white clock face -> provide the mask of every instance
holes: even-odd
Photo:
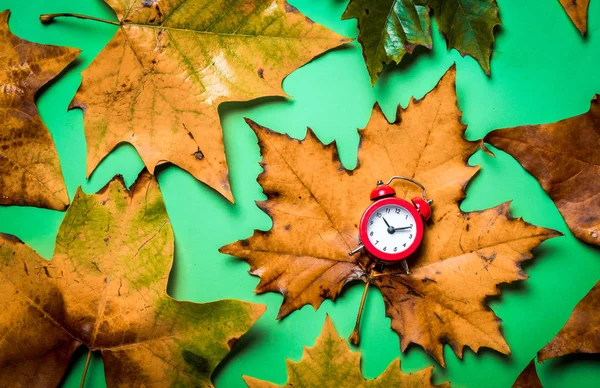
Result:
[[[367,223],[367,237],[376,249],[389,254],[393,254],[402,252],[406,250],[414,243],[417,232],[417,228],[415,220],[412,214],[404,207],[397,205],[386,205],[377,209],[370,217]]]

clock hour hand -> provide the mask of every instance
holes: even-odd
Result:
[[[389,234],[393,234],[395,232],[395,228],[389,224],[385,218],[386,217],[382,217],[383,219],[383,220],[387,226],[387,230]]]
[[[406,227],[402,227],[394,228],[394,231],[403,230],[410,229],[413,227],[411,226],[404,226]]]

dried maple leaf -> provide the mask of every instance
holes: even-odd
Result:
[[[535,365],[533,359],[521,373],[511,388],[543,388],[543,387],[537,373]]]
[[[51,135],[41,119],[35,103],[35,95],[42,87],[55,77],[72,61],[77,57],[79,50],[70,48],[38,44],[24,40],[12,34],[8,27],[9,10],[0,13],[0,67],[4,70],[0,74],[0,204],[34,206],[62,210],[68,205],[69,201],[61,170],[59,159]]]
[[[446,37],[449,47],[458,49],[462,56],[468,55],[476,59],[486,74],[490,74],[491,47],[494,40],[493,29],[501,23],[498,14],[498,7],[495,0],[351,0],[341,19],[357,18],[358,22],[359,34],[358,38],[363,50],[363,54],[373,85],[377,80],[384,65],[393,62],[399,63],[406,53],[412,53],[416,46],[420,45],[431,48],[431,22],[428,9],[432,9],[438,23],[440,32]]]
[[[411,53],[418,44],[431,48],[432,41],[431,34],[431,24],[428,7],[416,5],[411,1],[387,0],[376,1],[368,0],[351,0],[341,19],[349,19],[354,18],[358,19],[359,34],[358,38],[362,47],[364,59],[373,84],[376,82],[385,64],[393,62],[399,63],[406,52]]]
[[[518,263],[531,257],[530,251],[545,239],[558,235],[555,231],[537,227],[510,217],[508,203],[484,211],[464,213],[459,207],[465,187],[478,169],[467,165],[468,158],[477,148],[477,143],[465,141],[454,89],[455,69],[452,68],[433,91],[421,101],[413,101],[406,110],[399,108],[395,123],[388,123],[377,105],[368,127],[360,132],[359,165],[354,171],[345,170],[337,157],[335,144],[322,145],[310,130],[303,142],[276,134],[249,120],[258,137],[262,153],[264,171],[258,178],[268,199],[257,204],[273,218],[273,227],[269,232],[256,231],[251,238],[223,247],[221,251],[244,259],[250,264],[251,274],[261,277],[255,292],[280,292],[284,298],[278,317],[283,317],[307,304],[317,309],[325,299],[336,299],[345,283],[358,279],[376,285],[384,296],[387,314],[392,320],[392,328],[400,335],[402,351],[411,343],[419,344],[443,365],[443,344],[448,342],[460,358],[464,345],[476,350],[483,346],[508,354],[509,349],[499,330],[499,320],[486,305],[485,297],[500,294],[497,285],[527,278]],[[421,249],[410,259],[411,275],[398,274],[372,272],[366,256],[358,257],[347,255],[358,243],[358,221],[369,203],[369,193],[377,181],[397,174],[412,177],[425,185],[429,196],[434,199],[433,218],[427,227]],[[407,190],[399,195],[412,197],[418,192]],[[409,186],[397,186],[403,190]]]
[[[45,261],[30,248],[11,236],[0,236],[0,331],[2,335],[2,346],[0,350],[0,381],[9,381],[18,386],[47,387],[58,385],[75,350],[82,345],[101,352],[104,361],[106,381],[109,386],[180,386],[211,386],[210,377],[217,364],[224,358],[237,338],[244,334],[264,310],[263,306],[232,300],[200,304],[175,300],[167,295],[166,288],[174,250],[173,234],[157,182],[148,172],[143,172],[128,193],[122,181],[114,180],[98,194],[88,195],[79,190],[67,212],[58,234],[56,251],[52,261]]]
[[[184,169],[228,198],[232,198],[217,105],[226,101],[243,101],[265,96],[285,96],[280,84],[287,75],[319,54],[343,43],[350,41],[310,21],[283,0],[263,1],[259,0],[237,1],[190,0],[157,1],[153,0],[104,0],[116,12],[119,22],[106,21],[120,26],[115,36],[83,74],[83,82],[71,106],[83,109],[85,113],[85,130],[88,147],[87,170],[88,177],[103,158],[120,142],[129,142],[135,146],[148,169],[153,172],[156,165],[170,162]],[[44,22],[66,14],[42,15]]]
[[[538,352],[538,361],[540,362],[549,359],[575,353],[600,353],[600,281],[592,289],[577,305],[573,311],[570,318],[554,339],[547,344],[543,349]]]
[[[329,316],[327,316],[323,329],[313,348],[305,348],[303,358],[298,362],[287,360],[287,365],[290,377],[284,387],[321,387],[340,388],[347,387],[352,388],[357,387],[442,387],[446,388],[451,385],[447,383],[435,386],[431,382],[433,367],[429,367],[420,371],[409,374],[402,373],[400,369],[400,359],[395,359],[381,375],[375,379],[367,380],[362,376],[360,364],[361,360],[360,352],[352,352],[348,347],[345,340],[339,336]],[[244,375],[244,379],[250,388],[269,388],[280,386],[268,382],[250,377]]]
[[[561,4],[567,13],[569,17],[582,35],[585,35],[587,31],[587,17],[589,2],[589,0],[559,0]]]
[[[592,101],[590,110],[584,114],[549,124],[524,126],[493,131],[486,136],[484,141],[510,154],[531,174],[536,178],[555,203],[566,222],[576,237],[588,243],[600,245],[600,171],[600,104],[596,98]]]

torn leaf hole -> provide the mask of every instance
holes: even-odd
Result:
[[[199,149],[192,155],[198,160],[202,160],[204,159],[204,155],[200,149]]]

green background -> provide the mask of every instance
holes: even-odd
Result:
[[[397,66],[389,66],[373,89],[357,42],[329,53],[292,73],[282,84],[291,99],[265,98],[255,102],[222,104],[220,111],[236,206],[231,204],[183,171],[173,166],[159,168],[157,173],[176,238],[176,256],[168,292],[176,298],[199,302],[235,298],[268,305],[266,313],[215,373],[213,382],[220,387],[244,386],[241,375],[248,375],[281,384],[287,380],[285,359],[300,360],[304,346],[312,346],[324,323],[325,314],[329,312],[340,334],[346,338],[352,330],[363,286],[350,286],[334,304],[327,300],[317,312],[308,306],[281,321],[274,320],[282,298],[277,294],[255,295],[252,291],[259,280],[247,274],[248,265],[218,252],[220,246],[251,235],[254,229],[268,229],[272,222],[253,202],[265,198],[255,179],[261,170],[255,135],[243,121],[244,116],[297,138],[303,138],[309,125],[323,142],[337,141],[344,164],[351,169],[355,164],[358,139],[357,130],[368,123],[374,101],[378,101],[391,120],[397,105],[407,106],[411,97],[420,98],[431,89],[454,62],[457,66],[457,95],[469,139],[479,139],[492,129],[519,125],[551,122],[588,111],[593,94],[600,92],[600,78],[597,71],[600,58],[600,0],[590,1],[588,37],[582,38],[556,0],[498,0],[503,25],[496,31],[491,77],[487,77],[472,58],[463,58],[454,50],[449,51],[434,24],[434,51],[420,50]],[[508,357],[484,348],[478,355],[467,349],[461,361],[445,346],[447,369],[443,369],[415,345],[400,355],[398,336],[390,330],[381,296],[376,289],[369,290],[362,327],[363,374],[369,379],[378,376],[394,358],[401,356],[403,372],[411,372],[434,364],[434,382],[450,381],[455,387],[508,387],[534,356],[563,326],[575,305],[597,281],[600,273],[600,251],[574,239],[557,210],[538,184],[509,156],[498,151],[496,159],[479,152],[470,161],[481,166],[481,171],[469,188],[462,210],[484,209],[512,199],[511,213],[535,224],[560,230],[566,235],[544,243],[535,251],[536,259],[524,266],[531,279],[502,288],[503,296],[492,299],[490,305],[503,322],[501,327],[513,353]],[[35,42],[82,48],[82,54],[70,68],[38,97],[38,108],[54,139],[71,199],[80,184],[88,194],[97,191],[116,174],[122,174],[130,185],[144,165],[131,145],[121,145],[108,156],[88,181],[85,177],[86,151],[82,111],[66,109],[81,81],[81,73],[115,33],[117,27],[96,22],[63,18],[45,27],[38,20],[40,13],[71,12],[115,19],[114,13],[99,0],[79,1],[1,0],[0,9],[11,9],[9,26],[16,35]],[[49,260],[52,256],[56,234],[64,213],[23,207],[0,207],[0,232],[15,234]],[[600,359],[592,356],[563,357],[536,366],[545,387],[592,386],[600,380]],[[346,36],[357,36],[356,20],[340,21],[348,0],[290,0],[293,5],[314,20]],[[63,384],[77,387],[87,351],[81,350],[73,362]],[[104,385],[101,357],[94,354],[86,387]]]

